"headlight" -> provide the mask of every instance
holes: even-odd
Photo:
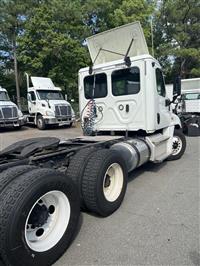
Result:
[[[55,116],[54,112],[50,111],[46,111],[46,115],[49,116]]]
[[[76,116],[75,115],[75,113],[72,107],[71,106],[72,117]]]
[[[19,117],[23,117],[23,112],[22,114],[21,110],[18,109],[18,115]]]

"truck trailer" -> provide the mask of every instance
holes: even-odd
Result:
[[[126,193],[128,173],[147,162],[160,163],[166,160],[177,160],[185,153],[186,141],[181,129],[181,123],[179,117],[170,110],[170,102],[166,95],[164,78],[159,62],[149,54],[143,32],[139,22],[135,22],[93,36],[87,39],[87,42],[93,65],[79,70],[79,95],[81,124],[83,131],[83,136],[63,141],[57,138],[34,138],[14,143],[0,152],[0,255],[5,265],[19,266],[52,265],[66,250],[70,244],[77,229],[79,219],[80,209],[88,211],[103,217],[109,216],[119,208]],[[173,89],[174,99],[180,94],[180,82],[176,82]]]

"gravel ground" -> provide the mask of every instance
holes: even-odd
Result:
[[[137,169],[130,174],[127,192],[123,203],[119,210],[107,218],[100,218],[87,213],[81,213],[79,233],[66,253],[55,264],[55,266],[78,265],[99,265],[180,265],[200,265],[199,244],[199,163],[200,154],[199,150],[200,138],[196,137],[187,137],[187,148],[185,154],[180,160],[171,162],[166,162],[154,165],[149,163]],[[56,136],[62,139],[80,136],[81,132],[79,128],[61,129],[56,129],[40,131],[35,128],[25,128],[20,131],[0,131],[0,143],[1,149],[16,141],[31,137],[48,136]]]

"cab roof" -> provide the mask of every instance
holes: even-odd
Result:
[[[94,65],[93,68],[93,73],[95,73],[97,71],[106,71],[106,70],[114,68],[121,65],[122,66],[124,65],[125,67],[125,63],[123,59],[122,59],[114,61],[105,63],[103,63],[98,65]],[[146,60],[150,59],[155,62],[159,65],[160,65],[158,61],[153,57],[149,54],[143,54],[145,55],[141,55],[133,57],[130,58],[132,64],[133,66],[134,62],[141,60]],[[79,74],[86,72],[89,74],[89,67],[86,67],[79,70]]]

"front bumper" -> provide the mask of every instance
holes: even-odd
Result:
[[[0,128],[11,127],[17,127],[21,126],[25,124],[25,122],[24,118],[13,118],[15,119],[11,118],[13,119],[0,119]]]
[[[69,117],[70,116],[64,117],[45,117],[44,115],[45,124],[50,125],[71,125],[69,124],[73,123],[72,117],[71,116]]]

